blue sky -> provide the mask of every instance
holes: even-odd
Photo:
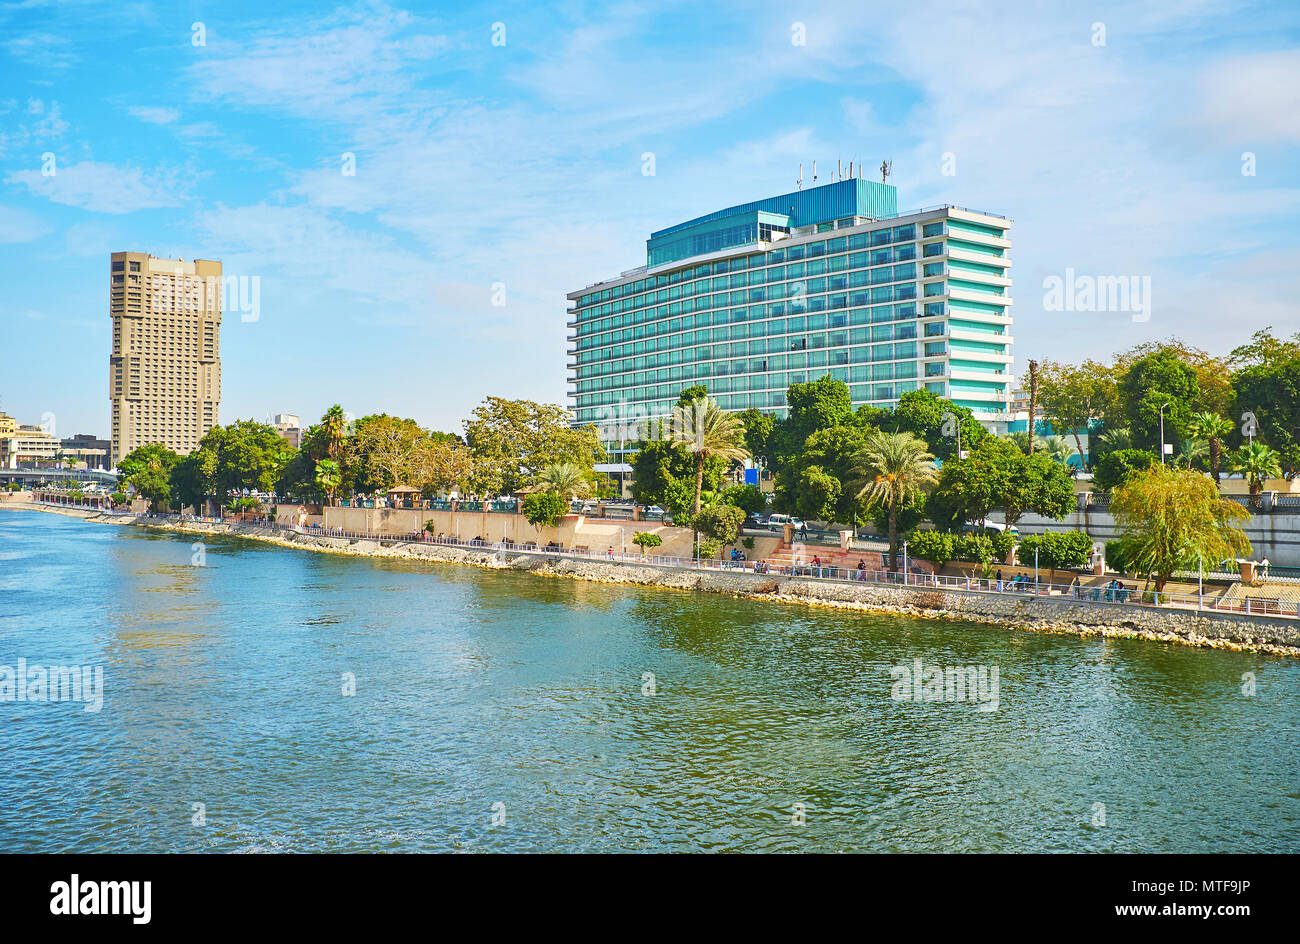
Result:
[[[30,1],[0,5],[0,278],[0,408],[29,423],[53,413],[59,435],[108,432],[108,253],[120,249],[223,260],[226,273],[260,278],[262,311],[254,323],[228,315],[223,326],[223,421],[290,411],[312,420],[336,400],[357,415],[385,410],[451,431],[486,394],[564,402],[565,293],[642,263],[649,232],[727,205],[792,190],[798,167],[893,158],[900,209],[954,202],[1012,217],[1016,370],[1030,357],[1078,360],[1173,334],[1223,352],[1266,325],[1295,333],[1300,282],[1300,9],[1291,4],[1156,2],[1139,4],[1013,3],[545,4],[116,4]],[[1066,272],[1152,277],[1151,321],[1139,324],[1123,313],[1044,312],[1043,278]],[[341,173],[343,153],[356,154],[356,176]],[[42,175],[42,155],[54,154],[58,173]],[[491,304],[496,282],[505,283],[505,306]],[[654,153],[655,175],[641,173],[644,153]],[[1255,175],[1242,175],[1244,153],[1254,154]],[[493,45],[494,24],[504,24],[504,45]]]

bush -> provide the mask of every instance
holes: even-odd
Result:
[[[1001,532],[995,532],[989,535],[992,544],[993,552],[993,557],[1000,561],[1005,561],[1016,543],[1016,536],[1009,532],[1003,531]]]
[[[1124,542],[1119,539],[1105,542],[1105,553],[1106,563],[1109,568],[1121,572],[1127,572],[1129,568],[1124,551]]]
[[[1110,453],[1098,460],[1094,468],[1092,482],[1097,489],[1108,492],[1121,485],[1134,473],[1148,470],[1157,462],[1156,457],[1149,451],[1133,449],[1124,449]]]
[[[1053,569],[1074,569],[1086,566],[1091,555],[1093,544],[1087,534],[1077,531],[1067,532],[1046,532],[1042,534],[1025,536],[1021,541],[1019,555],[1020,563],[1026,566],[1033,561],[1035,549],[1038,553],[1039,566]]]
[[[526,496],[521,503],[521,510],[526,519],[536,527],[548,527],[556,524],[569,508],[567,504],[556,492],[535,492]]]
[[[955,536],[953,540],[953,559],[964,562],[987,563],[994,559],[995,553],[993,540],[986,535],[980,534]]]
[[[740,542],[747,550],[752,551],[756,545],[753,537],[746,537]]]
[[[931,562],[937,567],[941,567],[953,558],[954,546],[954,535],[938,531],[918,531],[909,536],[908,549],[910,556]]]
[[[721,547],[719,542],[710,538],[702,538],[693,548],[693,555],[701,559],[712,558],[720,553]]]

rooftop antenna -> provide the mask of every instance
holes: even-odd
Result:
[[[812,168],[813,172],[813,183],[815,184],[817,180],[817,171],[816,162],[814,159]]]
[[[842,173],[843,169],[842,164],[842,160],[837,160],[837,170],[836,177],[837,181],[843,179]]]
[[[882,183],[886,183],[888,178],[892,172],[892,160],[886,160],[881,163],[880,169],[882,174]]]
[[[796,182],[797,190],[801,190],[803,181],[802,162],[799,165],[799,174]]]

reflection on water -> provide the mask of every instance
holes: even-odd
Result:
[[[1154,644],[1019,633],[986,626],[787,607],[727,597],[594,584],[409,562],[355,560],[214,537],[206,541],[206,567],[190,567],[192,538],[94,525],[46,514],[0,513],[0,663],[103,664],[106,705],[97,715],[63,704],[0,704],[0,851],[508,851],[512,850],[1295,851],[1300,847],[1299,662]],[[918,660],[940,666],[998,666],[1000,710],[980,713],[972,702],[901,702],[891,699],[891,669]],[[1257,696],[1240,695],[1244,672],[1256,673]],[[208,826],[190,825],[195,802],[206,804]],[[1107,826],[1091,826],[1094,804],[1105,804]],[[492,828],[494,803],[505,803],[506,825]]]

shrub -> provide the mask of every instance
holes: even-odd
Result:
[[[989,537],[992,543],[993,557],[1000,561],[1004,561],[1010,553],[1016,542],[1016,537],[1009,532],[1004,531],[992,533]]]
[[[1076,531],[1067,532],[1046,532],[1042,534],[1025,536],[1021,541],[1019,555],[1021,563],[1025,565],[1032,561],[1036,549],[1040,566],[1055,569],[1071,569],[1085,567],[1092,553],[1092,542],[1086,533]]]
[[[919,531],[913,533],[908,539],[908,549],[911,556],[931,562],[937,567],[941,567],[952,559],[954,550],[954,535],[938,531]]]
[[[521,503],[521,510],[526,519],[536,527],[547,527],[556,524],[569,508],[567,504],[556,492],[535,492],[526,496]]]
[[[435,524],[434,519],[427,519],[424,523],[423,530],[428,533],[435,533]]]
[[[721,544],[716,540],[709,538],[703,538],[693,547],[693,555],[701,559],[711,558],[719,554],[721,549]]]
[[[740,542],[747,550],[752,551],[756,545],[753,537],[746,537]]]

